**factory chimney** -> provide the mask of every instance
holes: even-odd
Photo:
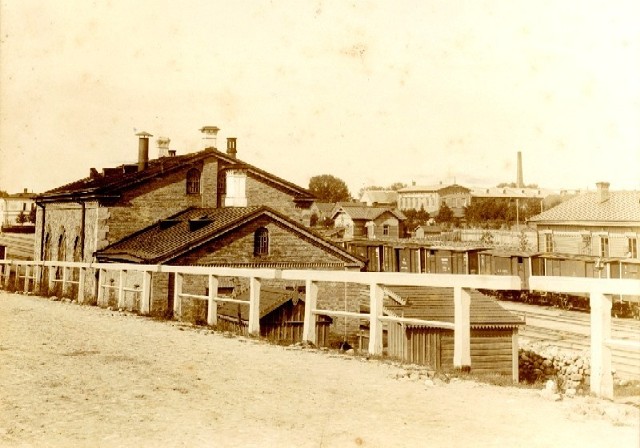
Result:
[[[516,187],[521,188],[525,187],[524,186],[523,176],[522,159],[522,155],[520,151],[518,151],[517,156],[517,178]]]

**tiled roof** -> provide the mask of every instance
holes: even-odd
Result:
[[[452,288],[386,286],[386,288],[407,302],[404,307],[393,300],[386,300],[384,308],[390,313],[400,317],[449,322],[454,323],[454,305]],[[516,326],[524,323],[519,317],[509,311],[502,308],[496,300],[475,290],[470,290],[470,320],[472,328],[500,328]]]
[[[48,191],[38,196],[41,200],[80,196],[105,196],[116,195],[123,189],[169,173],[193,163],[204,159],[213,156],[223,161],[234,168],[243,168],[254,175],[291,192],[302,199],[309,200],[314,198],[310,192],[305,189],[256,167],[212,148],[201,151],[179,156],[150,159],[147,169],[138,172],[136,164],[123,165],[113,168],[108,168],[104,170],[108,175],[102,174],[93,169],[90,176]]]
[[[529,221],[538,222],[613,222],[640,222],[640,191],[611,191],[609,195],[609,199],[600,203],[600,197],[598,192],[589,192],[581,194],[564,202],[529,219]]]
[[[98,258],[109,257],[113,258],[118,256],[136,261],[152,263],[167,258],[181,250],[186,246],[198,242],[219,232],[242,219],[252,215],[262,207],[228,207],[215,209],[192,208],[157,223],[147,228],[133,234],[97,252]],[[196,230],[190,230],[189,220],[208,219],[209,223]]]
[[[362,266],[362,260],[331,243],[320,236],[283,215],[267,207],[255,207],[191,208],[186,210],[135,233],[97,252],[96,255],[99,260],[124,261],[143,263],[162,263],[180,256],[198,246],[240,226],[260,216],[268,216],[313,240],[346,262]]]
[[[401,212],[399,210],[387,207],[372,206],[368,206],[358,203],[348,204],[350,203],[342,203],[337,205],[332,214],[333,218],[338,212],[343,211],[347,214],[354,220],[373,220],[375,219],[384,213],[388,212],[392,214],[400,220],[406,219],[406,216]]]

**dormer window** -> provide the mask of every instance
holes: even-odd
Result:
[[[255,231],[254,236],[254,256],[265,256],[269,254],[269,233],[267,228],[261,227]]]
[[[187,172],[186,189],[186,194],[200,194],[200,180],[201,174],[198,169],[193,168]]]

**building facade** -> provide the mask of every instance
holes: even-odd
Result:
[[[0,216],[2,228],[6,228],[25,225],[33,225],[33,223],[29,221],[29,216],[36,207],[34,199],[37,194],[31,193],[25,188],[22,193],[11,194],[0,199]]]
[[[540,252],[590,256],[599,258],[620,257],[638,260],[638,239],[640,235],[640,191],[609,191],[609,183],[599,182],[596,191],[583,193],[531,218],[528,222],[535,224],[538,238],[537,248]]]

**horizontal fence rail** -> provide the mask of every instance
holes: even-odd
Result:
[[[89,273],[97,277],[95,296],[98,305],[105,306],[105,291],[117,291],[117,307],[124,307],[127,293],[133,294],[141,314],[149,314],[151,310],[151,294],[152,276],[165,273],[173,278],[173,312],[179,318],[183,299],[203,300],[208,303],[207,324],[217,325],[217,303],[233,303],[248,307],[248,333],[260,335],[260,293],[262,280],[280,280],[305,282],[305,304],[302,338],[316,344],[316,324],[318,315],[354,318],[369,321],[369,341],[368,352],[373,355],[382,355],[383,322],[391,322],[454,330],[454,368],[471,367],[470,348],[470,289],[509,290],[521,290],[521,279],[514,276],[396,273],[262,269],[191,266],[144,265],[120,263],[86,263],[47,261],[0,260],[0,285],[8,288],[13,269],[16,289],[22,279],[24,292],[35,292],[39,283],[44,281],[49,285],[61,284],[63,295],[68,293],[71,286],[77,286],[77,301],[83,304],[85,297],[85,283]],[[633,341],[619,341],[611,339],[611,313],[612,295],[636,295],[640,293],[640,280],[551,277],[533,277],[529,281],[529,289],[539,291],[591,294],[591,390],[598,395],[609,397],[613,395],[610,352],[612,345],[621,344],[639,348]],[[454,323],[383,315],[384,286],[423,286],[453,288]],[[322,309],[317,306],[319,285],[324,282],[365,285],[369,291],[369,313],[362,313],[342,310]],[[249,285],[249,300],[218,296],[220,277],[246,278]],[[203,276],[207,278],[208,294],[193,294],[183,291],[184,276]],[[131,272],[142,276],[141,282],[133,287],[126,285]],[[106,275],[117,272],[117,279],[111,278],[112,284],[105,282]],[[44,278],[44,271],[48,269],[48,278]]]

